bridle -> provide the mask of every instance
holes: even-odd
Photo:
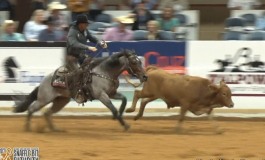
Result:
[[[140,60],[137,56],[133,55],[130,55],[128,58],[127,56],[128,62],[127,70],[129,70],[130,74],[134,76],[138,76],[137,75],[133,70],[131,66],[132,65],[133,65],[131,61],[128,59],[136,57],[135,59],[138,61],[140,61]]]

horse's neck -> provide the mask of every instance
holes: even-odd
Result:
[[[112,66],[110,66],[106,63],[108,62],[102,62],[102,63],[92,69],[92,72],[99,74],[102,74],[110,77],[114,79],[117,79],[122,72],[125,71],[125,63],[121,63],[120,61],[119,65],[115,66],[116,67]]]

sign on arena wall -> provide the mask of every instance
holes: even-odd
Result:
[[[265,42],[261,41],[199,41],[189,42],[188,55],[187,53],[188,74],[198,76],[204,77],[209,79],[215,83],[219,83],[223,78],[231,89],[234,97],[239,101],[240,106],[252,105],[253,106],[258,105],[265,108],[265,102],[262,101],[262,97],[264,100],[265,92]]]
[[[135,50],[137,54],[138,55],[144,58],[144,65],[146,66],[151,65],[155,65],[162,68],[167,71],[176,73],[185,74],[186,72],[185,62],[186,46],[186,42],[168,41],[134,41],[128,42],[130,41],[126,42],[110,42],[108,45],[109,51],[114,52],[118,52],[122,49],[128,49]],[[101,56],[109,56],[109,52],[106,51],[101,54]]]
[[[63,59],[63,52],[64,50],[60,47],[50,47],[52,48],[44,47],[32,47],[25,48],[27,47],[1,47],[0,50],[1,54],[0,55],[0,64],[1,62],[0,71],[0,89],[1,87],[0,94],[7,93],[11,94],[15,90],[23,92],[31,91],[34,86],[39,84],[43,77],[52,72],[57,68],[62,65]]]

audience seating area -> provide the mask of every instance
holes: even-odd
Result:
[[[225,26],[222,38],[220,39],[225,40],[265,40],[265,27],[264,25],[264,29],[260,29],[258,25],[257,27],[257,22],[258,18],[261,18],[264,11],[262,10],[233,10],[235,11],[231,11],[231,16],[224,20],[224,26]]]

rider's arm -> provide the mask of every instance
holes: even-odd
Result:
[[[87,33],[88,33],[86,38],[91,42],[96,44],[100,42],[99,41],[96,37],[91,35],[91,34],[87,29]]]

